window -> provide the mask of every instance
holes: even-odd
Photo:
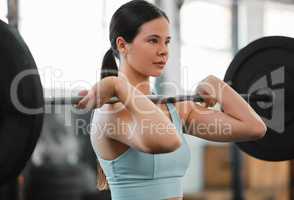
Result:
[[[102,1],[79,1],[65,0],[61,1],[57,0],[44,1],[32,0],[24,0],[20,2],[20,31],[29,47],[34,57],[40,72],[42,82],[44,87],[51,89],[62,88],[73,89],[79,85],[87,86],[91,85],[96,78],[96,73],[98,65],[98,55],[101,48],[101,38],[102,32],[99,26],[102,16],[101,9]]]
[[[20,31],[23,37],[30,49],[34,57],[40,72],[41,80],[44,88],[51,90],[61,89],[78,90],[85,88],[90,88],[93,84],[99,80],[101,63],[105,52],[110,48],[110,44],[108,40],[108,30],[110,19],[115,10],[124,3],[128,2],[128,0],[94,0],[90,1],[74,0],[65,0],[61,1],[57,0],[44,1],[34,0],[22,0],[20,3]],[[51,95],[45,91],[46,96]]]
[[[266,2],[265,4],[264,25],[264,34],[268,36],[271,35],[281,35],[285,36],[294,37],[294,28],[291,24],[293,23],[294,19],[294,5],[285,4],[274,2]]]
[[[212,74],[222,79],[229,64],[232,58],[231,39],[231,9],[229,3],[224,3],[222,4],[211,1],[191,1],[184,4],[181,10],[180,16],[181,20],[181,37],[182,45],[181,52],[182,74],[182,87],[187,91],[193,90],[200,81],[210,74]]]
[[[0,0],[0,19],[5,22],[7,23],[8,22],[7,17],[7,0]]]

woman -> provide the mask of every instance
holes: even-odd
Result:
[[[214,141],[243,141],[261,138],[266,133],[266,127],[260,118],[248,104],[229,86],[221,80],[213,76],[209,76],[199,84],[196,92],[205,97],[206,106],[211,106],[217,102],[222,105],[223,112],[214,111],[189,101],[164,104],[153,104],[145,95],[152,94],[149,80],[151,76],[158,77],[163,71],[168,58],[168,45],[170,40],[169,21],[165,13],[153,5],[145,1],[140,0],[127,2],[115,12],[111,20],[109,37],[111,45],[110,50],[105,54],[102,65],[101,79],[90,91],[79,93],[85,97],[78,103],[78,108],[101,108],[95,111],[92,121],[91,136],[92,145],[100,164],[98,171],[98,189],[105,189],[109,186],[113,200],[155,200],[160,199],[179,200],[183,198],[183,193],[181,181],[189,164],[190,152],[182,131],[183,126],[186,130],[186,134]],[[121,101],[113,105],[104,103],[116,95]],[[120,62],[119,68],[116,67],[114,56],[118,58]]]

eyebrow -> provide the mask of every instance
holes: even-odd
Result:
[[[160,38],[160,36],[155,34],[151,34],[153,35],[149,35],[148,37],[153,37]],[[169,36],[165,38],[168,39],[170,40],[172,38]]]

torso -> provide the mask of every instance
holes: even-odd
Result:
[[[123,153],[129,148],[129,146],[114,140],[108,137],[104,136],[101,137],[103,138],[99,138],[99,141],[96,141],[97,147],[101,147],[99,149],[99,153],[102,158],[107,160],[111,160],[116,158]],[[185,122],[188,114],[187,109],[185,102],[178,102],[174,104],[179,115],[182,121]],[[166,104],[158,104],[158,105],[166,116],[172,121],[171,116],[169,112]],[[116,103],[116,105],[106,105],[108,106],[112,106],[112,108],[106,108],[108,109],[112,109],[116,110],[117,108],[121,108],[122,104],[120,103]],[[124,113],[120,116],[122,116],[122,118],[127,118],[129,114],[127,111],[124,111],[124,107],[120,112]],[[171,198],[167,200],[182,200],[182,198],[181,197],[177,197],[175,198]]]

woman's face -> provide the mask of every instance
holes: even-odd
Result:
[[[160,76],[165,66],[168,59],[168,46],[170,41],[169,22],[163,17],[158,18],[143,24],[140,28],[139,32],[133,41],[133,42],[126,45],[126,49],[125,62],[131,67],[139,73],[148,76]]]

